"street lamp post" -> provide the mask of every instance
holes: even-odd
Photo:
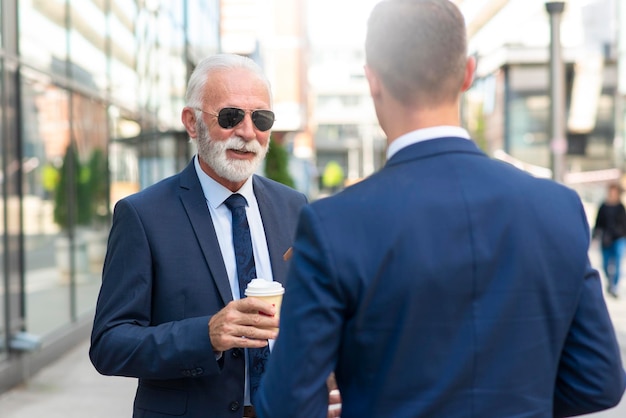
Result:
[[[552,174],[554,181],[563,182],[565,173],[565,155],[567,151],[567,144],[565,128],[565,76],[564,65],[562,55],[560,34],[561,18],[565,5],[565,1],[545,2],[546,9],[550,16],[551,39],[550,48],[550,75],[551,97],[551,139],[550,144],[552,159]]]

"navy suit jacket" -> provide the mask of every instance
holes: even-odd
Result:
[[[577,193],[554,182],[533,177],[505,163],[489,159],[471,141],[459,138],[440,138],[411,145],[394,155],[382,170],[338,195],[312,203],[302,210],[281,313],[281,329],[255,402],[260,417],[326,417],[327,402],[326,377],[334,370],[343,401],[342,418],[467,417],[483,418],[563,416],[586,413],[617,405],[624,390],[625,378],[615,334],[605,305],[598,274],[588,260],[589,227]]]
[[[184,171],[116,203],[92,334],[90,359],[101,374],[135,377],[140,378],[134,405],[134,417],[242,417],[244,402],[244,353],[242,349],[229,350],[217,361],[208,336],[208,322],[210,317],[232,300],[229,282],[206,201],[192,161]],[[281,257],[293,243],[298,214],[307,199],[301,193],[266,178],[254,176],[253,185],[266,235],[274,280],[284,282],[288,265]]]

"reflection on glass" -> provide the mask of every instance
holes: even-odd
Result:
[[[83,1],[72,0],[70,4],[69,56],[72,62],[71,71],[71,78],[85,87],[103,91],[107,87],[106,58],[106,33],[105,2],[100,2],[98,6],[96,2],[81,0]]]
[[[187,9],[188,23],[187,34],[189,41],[189,51],[194,61],[203,57],[208,53],[217,53],[220,44],[218,25],[212,25],[211,22],[218,22],[220,17],[219,14],[219,6],[220,0],[186,0]]]
[[[0,280],[0,361],[6,358],[6,351],[7,332],[5,328],[6,319],[5,316],[5,308],[8,296],[7,288],[5,290],[5,280]],[[5,248],[4,248],[2,236],[5,233],[4,228],[0,228],[1,235],[0,236],[0,255],[4,253]],[[4,257],[0,256],[0,272],[4,272]],[[5,207],[4,194],[0,194],[0,208]],[[4,80],[2,64],[0,62],[0,83]],[[0,168],[0,172],[4,173],[4,168],[2,165],[4,159],[0,158]],[[2,119],[0,117],[0,132],[3,132]],[[3,91],[2,85],[0,84],[0,92]],[[0,157],[2,156],[2,148],[0,148]]]
[[[60,177],[59,169],[62,165],[65,147],[69,140],[68,93],[38,77],[36,73],[23,72],[22,95],[24,160],[29,162],[24,166],[23,195],[25,258],[26,306],[27,331],[39,335],[48,333],[70,321],[70,304],[69,279],[61,270],[58,264],[57,241],[60,228],[54,221],[54,200]]]
[[[219,40],[219,0],[189,0],[185,2],[158,2],[158,8],[149,8],[141,2],[121,0],[30,0],[17,3],[21,68],[21,123],[23,160],[14,162],[24,168],[20,182],[24,200],[16,199],[15,219],[11,218],[16,237],[24,236],[25,314],[27,331],[39,335],[48,334],[93,310],[100,280],[112,205],[121,197],[139,190],[141,184],[177,171],[177,146],[180,138],[168,137],[161,141],[152,141],[164,131],[179,130],[187,77],[191,64],[207,54],[217,52]],[[0,357],[6,301],[0,279]],[[159,175],[141,179],[140,161],[149,162],[151,172],[158,168]],[[20,209],[23,213],[23,223],[19,221]]]
[[[76,306],[78,315],[90,311],[95,307],[106,248],[108,229],[109,178],[106,148],[108,135],[106,106],[101,102],[76,93],[72,95],[72,125],[73,139],[76,146],[77,175],[76,224],[76,260],[79,254],[84,261],[81,265],[83,271],[77,267]]]
[[[17,1],[19,21],[19,45],[21,57],[34,65],[49,71],[56,72],[64,69],[56,67],[55,63],[64,62],[67,57],[67,47],[65,26],[66,20],[65,5],[59,1],[41,0],[33,0],[29,2],[23,1]]]
[[[137,110],[137,91],[139,83],[139,75],[136,70],[137,66],[138,43],[135,35],[138,10],[135,2],[123,1],[111,1],[111,12],[108,17],[110,44],[110,56],[109,60],[110,70],[110,90],[113,100],[131,110]]]

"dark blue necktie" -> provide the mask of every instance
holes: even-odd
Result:
[[[245,297],[244,291],[250,281],[256,277],[256,273],[253,250],[249,226],[245,210],[247,203],[246,198],[239,194],[233,194],[224,202],[232,214],[232,227],[233,243],[235,251],[236,263],[240,294],[241,299]],[[269,357],[269,346],[261,348],[248,348],[248,364],[249,376],[250,396],[251,402],[255,392],[259,385],[261,377],[265,369],[266,362]]]

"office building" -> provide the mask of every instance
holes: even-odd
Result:
[[[560,18],[560,32],[565,95],[563,114],[565,129],[564,138],[553,138],[551,128],[551,86],[550,81],[551,19],[544,0],[455,0],[466,17],[469,35],[469,49],[478,61],[477,75],[472,89],[466,94],[464,106],[464,121],[476,140],[489,153],[519,166],[539,176],[553,177],[555,151],[563,154],[564,177],[561,181],[577,189],[587,198],[596,200],[604,182],[618,179],[623,169],[623,127],[616,115],[623,107],[618,92],[618,28],[624,26],[619,24],[616,11],[620,2],[613,0],[570,0],[564,2],[564,10]]]
[[[199,58],[220,51],[220,0],[191,0],[171,1],[147,0],[0,0],[0,127],[1,143],[0,178],[2,182],[0,201],[2,247],[0,278],[0,392],[16,384],[89,335],[100,279],[112,204],[120,198],[177,171],[187,164],[192,151],[179,122],[187,78]]]

